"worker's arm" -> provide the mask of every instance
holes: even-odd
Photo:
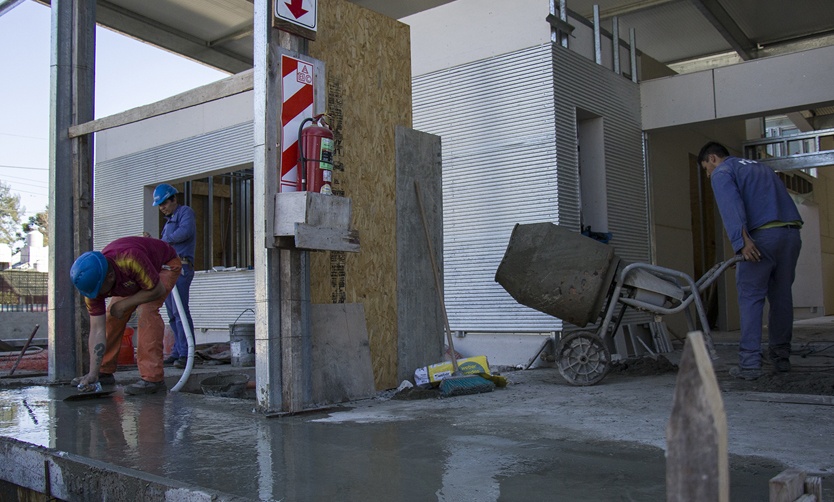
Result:
[[[155,286],[149,290],[141,290],[132,296],[124,298],[116,302],[111,303],[109,311],[112,316],[121,319],[127,311],[131,310],[140,305],[162,299],[167,296],[167,291],[161,280],[158,280]]]
[[[196,234],[196,223],[193,210],[186,206],[182,206],[183,208],[177,213],[177,227],[165,234],[163,240],[172,244],[186,242],[194,238]]]
[[[88,343],[89,347],[90,368],[89,373],[82,377],[78,380],[79,387],[92,385],[98,381],[99,373],[106,347],[106,315],[90,316],[90,330]]]
[[[728,171],[716,171],[710,177],[710,181],[724,226],[734,251],[740,253],[746,242],[744,238],[747,226],[747,218],[742,197],[732,173]]]
[[[742,248],[739,252],[744,258],[747,261],[759,262],[761,258],[761,254],[755,244],[755,241],[751,238],[746,229],[743,229],[742,234],[744,244]]]

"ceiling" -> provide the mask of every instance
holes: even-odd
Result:
[[[599,6],[602,29],[610,33],[614,16],[618,19],[621,36],[635,28],[638,50],[682,73],[696,71],[762,57],[793,52],[823,46],[834,45],[834,11],[829,0],[654,0],[566,0],[568,9],[579,17],[593,21],[595,4]],[[237,73],[252,67],[253,0],[97,0],[97,21],[101,25],[230,73]],[[453,0],[349,0],[354,3],[397,19],[447,3]],[[0,15],[16,6],[26,0],[0,0]],[[48,6],[51,0],[31,0]]]
[[[692,71],[761,57],[834,44],[834,10],[828,0],[645,0],[566,0],[568,9],[592,21],[595,4],[599,5],[602,28],[610,32],[613,17],[617,16],[622,34],[635,27],[638,50],[680,72]],[[102,25],[231,73],[236,73],[252,67],[252,30],[253,0],[97,0],[97,20]],[[397,19],[444,4],[451,0],[350,0],[357,4]],[[0,0],[0,14],[20,3],[23,0]],[[51,0],[33,0],[48,5]]]

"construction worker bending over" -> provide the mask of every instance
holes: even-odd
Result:
[[[72,282],[85,298],[90,318],[89,348],[90,354],[90,372],[73,380],[74,385],[87,386],[100,382],[104,384],[113,384],[122,337],[127,322],[137,307],[139,314],[137,348],[137,362],[141,380],[125,387],[125,393],[133,395],[154,393],[165,388],[163,366],[163,346],[164,324],[159,309],[175,285],[181,270],[181,261],[173,247],[163,241],[136,236],[116,239],[100,251],[85,252],[75,261],[70,272]],[[108,307],[104,300],[111,297]]]

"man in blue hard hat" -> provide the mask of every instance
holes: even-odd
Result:
[[[85,299],[90,318],[89,348],[90,358],[90,372],[73,380],[73,384],[83,387],[90,386],[98,381],[104,384],[116,383],[113,374],[116,370],[119,352],[125,327],[133,312],[137,310],[139,315],[137,349],[137,363],[141,380],[124,388],[127,394],[150,394],[165,389],[163,365],[163,345],[164,323],[158,311],[175,285],[180,274],[181,261],[173,247],[159,240],[136,236],[116,239],[100,251],[90,251],[83,254],[75,261],[70,271],[71,280]],[[104,300],[111,298],[108,306]]]
[[[158,207],[165,217],[166,221],[161,234],[161,240],[170,244],[176,250],[182,261],[182,272],[176,284],[183,308],[185,312],[183,316],[179,311],[172,295],[168,296],[164,302],[169,315],[169,322],[175,338],[171,354],[163,363],[167,365],[172,364],[179,368],[185,368],[188,354],[188,345],[186,337],[185,322],[193,335],[193,325],[189,305],[190,286],[194,277],[194,259],[196,244],[196,221],[194,211],[188,206],[178,204],[177,198],[178,190],[169,184],[159,184],[153,192],[153,206]],[[151,236],[145,233],[146,238]]]

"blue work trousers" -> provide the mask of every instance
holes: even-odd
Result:
[[[761,261],[757,262],[742,261],[738,263],[736,275],[738,296],[741,320],[741,334],[739,346],[739,367],[744,368],[761,368],[762,321],[765,298],[769,303],[768,332],[768,349],[771,360],[786,358],[790,357],[793,317],[792,285],[795,278],[795,270],[801,247],[800,231],[796,228],[776,227],[759,230],[755,230],[750,234],[761,254]]]
[[[174,345],[171,352],[171,356],[178,358],[183,358],[188,356],[188,346],[183,323],[186,321],[182,319],[180,313],[177,308],[173,294],[170,294],[165,300],[165,304],[169,317],[169,323],[175,335]],[[176,287],[181,299],[185,312],[185,316],[193,335],[193,325],[189,305],[189,294],[190,288],[194,275],[194,269],[192,264],[188,263],[183,263],[182,268],[182,272],[176,283]]]

